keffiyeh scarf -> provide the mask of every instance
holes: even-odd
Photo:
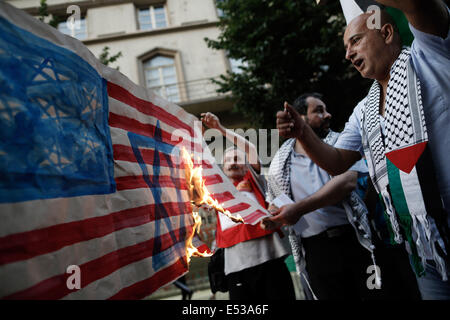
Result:
[[[381,87],[376,80],[370,90],[363,110],[362,123],[362,138],[364,151],[368,164],[369,172],[374,185],[384,204],[394,235],[395,242],[402,242],[402,233],[411,248],[414,269],[419,276],[424,273],[424,265],[426,257],[425,248],[432,253],[434,261],[444,280],[447,280],[442,250],[436,246],[432,238],[432,232],[428,216],[433,217],[444,243],[448,245],[448,228],[446,212],[443,207],[436,181],[432,159],[427,143],[428,138],[422,103],[420,82],[410,62],[410,48],[404,48],[391,69],[391,77],[388,84],[385,105],[385,130],[383,130],[379,114]]]

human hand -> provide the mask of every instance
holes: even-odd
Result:
[[[279,131],[279,135],[288,138],[296,138],[301,139],[306,123],[301,116],[292,106],[285,102],[283,111],[278,111],[276,117],[277,117],[276,124]]]
[[[252,188],[250,182],[248,180],[244,180],[240,182],[236,187],[237,190],[240,191],[252,192]]]
[[[263,229],[270,230],[278,229],[284,225],[294,225],[298,221],[300,217],[296,208],[295,204],[289,204],[284,206],[272,213],[273,217],[264,218],[261,222],[261,226]],[[269,209],[270,212],[270,206]]]
[[[221,124],[219,118],[214,114],[210,112],[206,112],[208,113],[201,113],[201,121],[208,127],[214,129],[219,129],[221,128]]]
[[[269,212],[273,214],[275,212],[279,210],[280,209],[276,206],[272,204],[271,203],[267,209]]]

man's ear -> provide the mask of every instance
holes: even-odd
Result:
[[[394,32],[395,34],[394,28],[391,23],[388,23],[384,24],[380,31],[382,36],[384,39],[385,44],[392,44],[394,40]]]

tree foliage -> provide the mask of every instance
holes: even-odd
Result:
[[[63,16],[51,14],[51,16],[48,12],[48,8],[47,1],[45,0],[40,0],[40,6],[38,9],[39,14],[38,19],[43,22],[45,22],[45,18],[49,16],[50,16],[50,18],[47,23],[51,26],[55,28],[57,28],[59,23],[63,22],[65,20]]]
[[[122,56],[122,52],[120,50],[117,54],[113,55],[110,55],[109,51],[110,47],[106,46],[102,49],[102,53],[98,57],[100,61],[101,62],[105,65],[107,66],[111,63],[115,62],[118,58]],[[117,70],[119,70],[119,67],[117,67]]]
[[[325,95],[325,101],[334,118],[333,129],[341,129],[356,104],[367,92],[370,82],[363,79],[345,59],[345,54],[342,38],[345,26],[345,21],[338,1],[334,1],[325,6],[317,6],[315,0],[223,0],[216,3],[223,13],[219,20],[220,36],[216,39],[205,39],[209,47],[220,50],[225,50],[230,58],[241,59],[245,65],[241,67],[241,72],[224,74],[217,82],[220,86],[220,92],[231,92],[236,101],[235,111],[245,116],[257,127],[271,128],[275,127],[275,116],[277,111],[281,109],[284,101],[293,102],[297,96],[305,92],[318,91]]]
[[[38,17],[40,21],[44,22],[45,16],[46,18],[49,14],[48,13],[48,6],[46,2],[46,0],[40,0],[40,7],[38,8],[39,16],[40,17]]]

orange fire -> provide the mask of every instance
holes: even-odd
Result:
[[[183,147],[181,150],[181,158],[184,164],[185,170],[185,174],[188,192],[192,203],[192,213],[194,220],[194,224],[192,234],[186,239],[186,251],[189,263],[191,256],[198,256],[207,257],[213,255],[209,253],[200,253],[193,244],[192,241],[196,233],[200,233],[201,218],[197,210],[201,207],[211,208],[223,213],[234,222],[239,223],[245,223],[240,215],[234,216],[227,210],[226,210],[219,204],[217,200],[213,199],[210,194],[205,185],[205,182],[202,177],[202,167],[200,166],[194,167],[192,159],[188,152]]]
[[[202,221],[200,216],[199,213],[193,210],[192,213],[194,220],[194,224],[192,232],[189,236],[186,241],[186,250],[187,262],[189,263],[191,259],[192,256],[203,257],[208,257],[212,256],[212,253],[206,252],[199,252],[197,248],[193,245],[193,239],[196,233],[200,232],[201,223]]]

